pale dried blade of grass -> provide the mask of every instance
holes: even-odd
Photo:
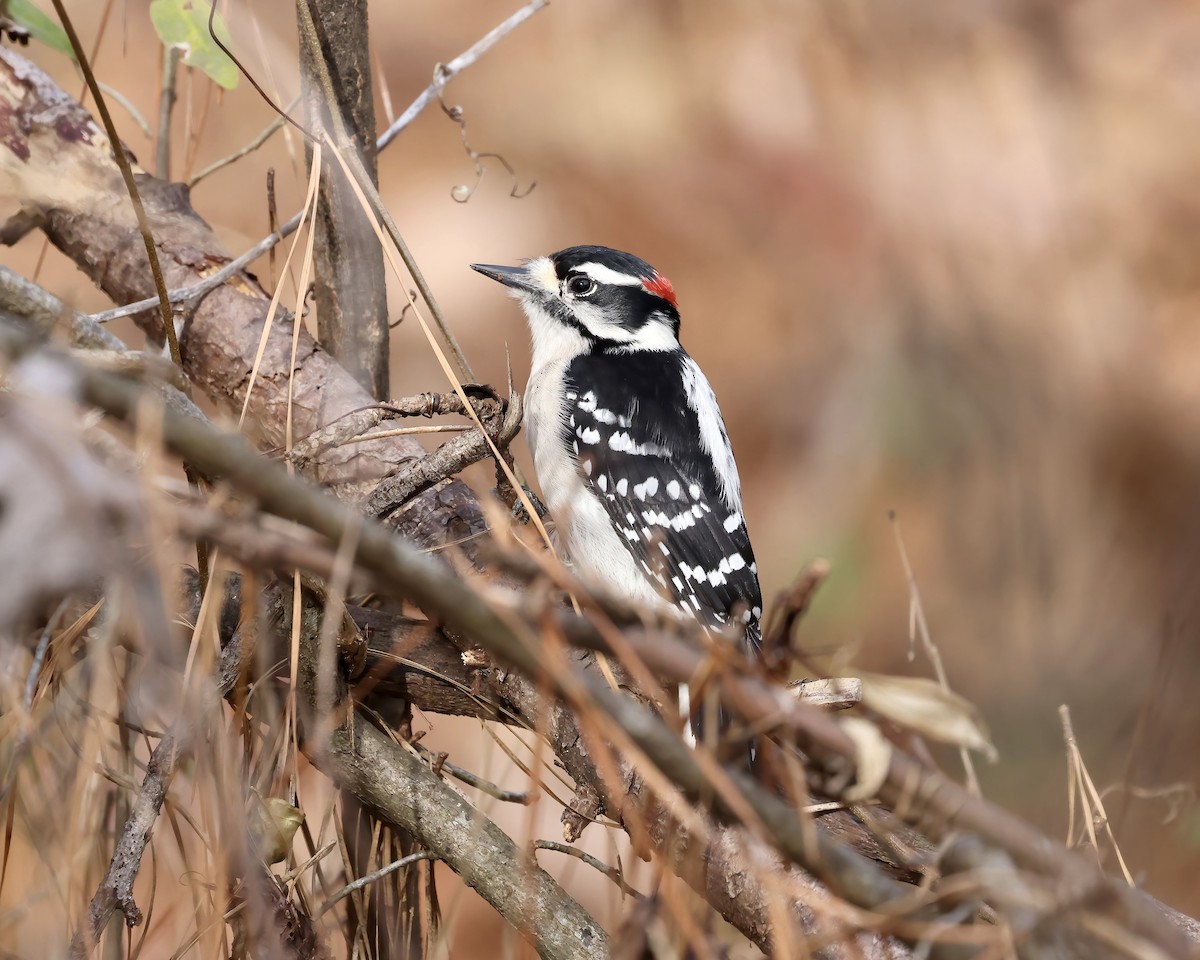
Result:
[[[939,683],[949,692],[950,687],[938,649],[932,638],[925,615],[919,589],[902,534],[897,514],[893,511],[888,514],[893,533],[904,571],[910,599],[909,629],[910,659],[915,645],[914,637],[919,635],[923,647],[933,666]],[[967,748],[960,746],[959,752],[966,776],[968,790],[977,795],[981,792],[973,762]]]
[[[243,426],[254,386],[257,379],[283,289],[283,283],[278,283],[273,293],[265,316],[263,329],[252,366],[238,423],[239,430]],[[299,232],[312,216],[315,206],[321,170],[319,149],[314,148],[313,160],[310,171],[310,176],[304,205],[301,211],[297,231],[284,262],[284,273],[288,268],[300,241]],[[289,411],[291,397],[289,391]]]
[[[1135,884],[1112,830],[1102,799],[1090,776],[1074,733],[1069,709],[1065,704],[1058,707],[1068,754],[1069,774],[1070,820],[1073,825],[1076,790],[1083,820],[1086,826],[1089,838],[1099,863],[1102,858],[1096,827],[1097,823],[1101,825],[1117,858],[1123,876],[1127,884],[1132,888]],[[1069,842],[1073,842],[1073,835],[1069,833]]]

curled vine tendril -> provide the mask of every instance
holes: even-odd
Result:
[[[460,203],[467,203],[480,185],[487,170],[483,161],[492,160],[499,164],[508,173],[511,183],[509,196],[516,199],[521,199],[529,195],[536,186],[537,180],[530,181],[527,187],[521,189],[517,172],[505,157],[495,152],[478,152],[471,146],[467,136],[467,127],[464,108],[460,105],[448,105],[444,98],[445,68],[440,63],[434,69],[434,83],[437,89],[438,102],[445,115],[459,126],[461,140],[465,151],[474,164],[475,180],[473,184],[458,184],[451,189],[451,198]]]

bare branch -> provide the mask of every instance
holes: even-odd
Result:
[[[445,65],[438,65],[435,69],[435,79],[384,132],[377,140],[377,150],[383,150],[431,103],[436,99],[440,91],[449,80],[472,65],[502,39],[548,4],[550,0],[532,0],[509,17],[468,49]]]
[[[312,759],[343,787],[351,790],[386,819],[407,829],[421,844],[434,851],[546,957],[589,959],[606,954],[606,936],[602,928],[539,867],[532,865],[508,835],[434,775],[430,769],[356,716],[351,732],[340,726]]]
[[[461,471],[470,465],[491,455],[491,448],[486,437],[476,430],[471,430],[445,443],[395,476],[384,479],[366,501],[364,509],[368,515],[383,518],[410,501],[413,497]],[[519,395],[512,393],[509,398],[499,423],[494,422],[497,418],[482,421],[497,449],[504,451],[519,431],[522,415],[522,406]]]
[[[258,149],[276,132],[283,127],[286,121],[278,115],[256,136],[236,151],[215,161],[195,174],[188,182],[189,188],[193,188],[204,179],[248,155]],[[298,96],[284,108],[284,113],[290,113],[300,101]],[[171,291],[172,302],[177,304],[179,291]],[[274,235],[270,239],[274,239]]]
[[[389,332],[383,256],[365,211],[360,208],[353,191],[335,164],[323,171],[314,222],[315,236],[314,256],[315,292],[320,341],[377,400],[387,396],[389,388]],[[375,122],[369,56],[367,6],[326,0],[300,0],[296,9],[302,37],[307,37],[300,50],[301,77],[307,127],[319,138],[332,128],[338,148],[354,154],[371,183],[378,185],[374,132]],[[305,143],[311,161],[312,145]]]
[[[624,879],[619,870],[604,863],[585,851],[576,847],[554,841],[544,840],[536,840],[533,845],[535,849],[543,849],[561,853],[580,860],[599,872],[616,884],[623,894],[641,899],[643,895],[628,884]]]
[[[394,861],[386,866],[356,879],[342,888],[324,902],[315,913],[320,917],[344,898],[378,880],[406,867],[423,860],[438,859],[438,854],[431,851],[418,851]]]
[[[176,98],[175,86],[178,67],[182,54],[181,48],[175,45],[168,45],[163,52],[163,66],[155,156],[155,172],[157,177],[166,180],[170,178],[171,118]]]
[[[125,358],[135,363],[151,363],[155,359],[144,353],[129,350],[122,341],[86,316],[75,312],[48,291],[0,265],[0,308],[30,320],[40,331],[47,333],[58,325],[65,328],[70,343],[77,347]],[[200,419],[206,419],[204,414],[182,390],[187,384],[181,372],[173,366],[170,371],[160,371],[169,382],[163,384],[161,390],[165,403],[185,415]]]

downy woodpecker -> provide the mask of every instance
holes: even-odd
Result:
[[[722,626],[732,617],[744,623],[745,650],[751,654],[760,642],[761,590],[740,500],[740,482],[727,432],[714,393],[703,373],[679,343],[680,314],[673,285],[640,257],[601,246],[574,246],[514,267],[473,264],[473,269],[507,286],[525,311],[532,334],[532,369],[525,397],[525,424],[543,499],[556,520],[560,545],[584,582],[599,582],[640,604],[673,603],[712,628]],[[686,688],[680,690],[682,711],[690,714]]]

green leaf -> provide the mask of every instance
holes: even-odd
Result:
[[[165,46],[184,49],[183,63],[200,70],[225,89],[233,89],[239,80],[236,66],[215,42],[208,29],[210,6],[209,0],[154,0],[150,6],[151,20],[160,39]],[[214,30],[224,44],[230,45],[229,34],[221,18],[218,14],[213,21]]]
[[[74,59],[74,53],[68,37],[58,22],[50,17],[29,0],[8,0],[7,13],[11,20],[28,31],[32,38]]]

